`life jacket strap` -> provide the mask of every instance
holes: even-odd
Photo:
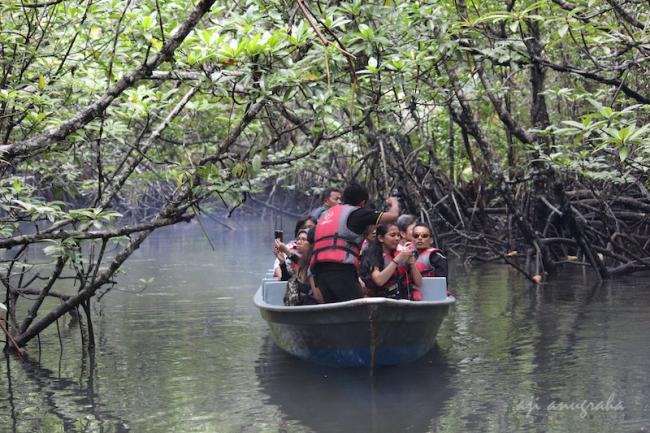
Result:
[[[336,233],[331,235],[327,235],[317,238],[319,239],[314,242],[318,242],[329,239],[334,239],[335,241],[339,239],[349,243],[354,243],[355,241],[353,238],[339,235],[340,234]]]
[[[353,256],[358,259],[360,257],[360,253],[358,249],[353,249],[347,246],[331,245],[332,246],[327,246],[315,249],[312,252],[315,256],[324,251],[333,250],[342,250],[347,252]]]

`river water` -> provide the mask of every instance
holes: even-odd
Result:
[[[379,369],[371,376],[367,370],[326,368],[294,359],[273,345],[267,326],[251,301],[260,279],[272,262],[271,247],[273,227],[261,221],[229,222],[237,227],[231,232],[210,220],[204,220],[215,252],[196,223],[161,230],[150,237],[128,262],[115,287],[96,305],[94,322],[98,346],[93,354],[81,350],[79,327],[68,319],[60,323],[62,349],[55,329],[48,329],[41,339],[41,348],[32,343],[24,360],[5,355],[0,364],[0,432],[346,432],[644,432],[650,429],[650,275],[636,275],[599,285],[579,269],[568,272],[536,289],[507,266],[491,264],[465,268],[452,260],[450,285],[459,299],[440,329],[437,346],[420,361],[407,365]],[[292,231],[287,222],[284,233]]]

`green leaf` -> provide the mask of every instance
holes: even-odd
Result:
[[[579,130],[583,130],[587,129],[587,126],[589,126],[582,123],[570,120],[566,120],[568,121],[564,121],[560,122],[566,125],[571,126]]]
[[[150,40],[151,44],[157,49],[159,50],[162,48],[163,44],[160,40],[154,37],[151,37]]]
[[[253,159],[252,162],[252,168],[254,172],[258,172],[261,170],[262,166],[262,159],[260,155],[258,154],[256,154]]]
[[[64,251],[63,247],[59,244],[54,244],[56,245],[51,245],[46,247],[43,249],[43,253],[48,256],[58,256],[62,255]]]
[[[234,177],[238,178],[242,177],[245,172],[245,168],[243,164],[242,163],[238,163],[234,165],[233,166],[231,170],[231,175]]]
[[[621,162],[625,161],[627,158],[629,154],[629,148],[627,147],[621,147],[619,150],[619,158]]]

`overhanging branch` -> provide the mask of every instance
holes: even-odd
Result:
[[[212,6],[215,0],[200,0],[186,21],[182,24],[174,35],[164,44],[159,53],[130,73],[124,76],[113,85],[97,100],[86,107],[70,119],[59,126],[48,130],[26,141],[0,146],[0,159],[11,162],[15,159],[33,156],[46,150],[53,144],[61,141],[74,132],[83,127],[102,114],[112,103],[118,97],[126,90],[131,87],[139,80],[149,75],[162,63],[172,58],[175,51],[203,16]]]

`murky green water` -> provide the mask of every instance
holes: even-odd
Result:
[[[637,432],[650,430],[650,275],[637,275],[598,286],[579,271],[566,272],[558,281],[535,289],[506,266],[488,265],[466,269],[454,265],[451,284],[459,300],[441,328],[437,348],[416,364],[380,369],[371,377],[366,370],[321,368],[292,358],[273,346],[267,327],[251,301],[260,278],[271,263],[271,226],[257,221],[238,224],[239,230],[228,232],[206,220],[216,251],[212,251],[197,225],[186,225],[158,232],[140,248],[117,279],[118,284],[95,308],[98,347],[93,355],[81,351],[78,325],[65,321],[60,328],[64,347],[61,351],[54,328],[41,338],[41,350],[33,343],[25,360],[3,356],[0,365],[0,432],[345,432]]]

